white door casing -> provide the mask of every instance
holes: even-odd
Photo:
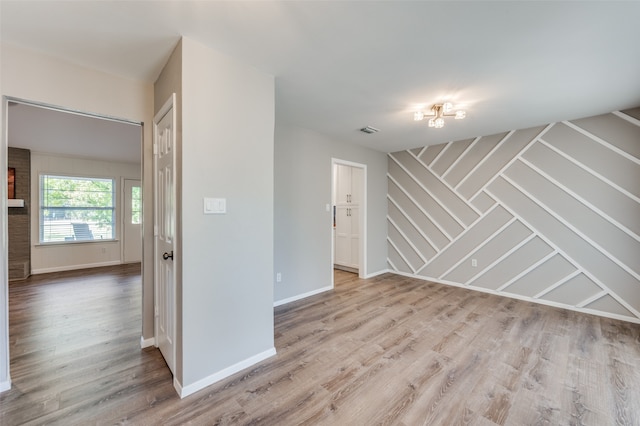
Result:
[[[126,263],[140,262],[142,259],[142,228],[141,195],[141,184],[140,180],[130,179],[123,179],[123,204],[124,208],[122,233],[123,237],[123,261]]]
[[[155,272],[154,276],[155,308],[155,336],[156,344],[173,374],[175,373],[176,293],[176,271],[174,262],[176,221],[175,146],[176,137],[175,122],[176,113],[175,106],[175,95],[174,93],[154,118],[154,258]]]

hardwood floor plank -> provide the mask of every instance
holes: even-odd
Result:
[[[631,324],[388,274],[363,281],[349,272],[335,271],[335,290],[275,308],[275,340],[277,355],[181,400],[173,388],[171,375],[157,348],[139,349],[141,292],[139,266],[122,266],[36,276],[10,288],[10,337],[12,389],[0,395],[0,425],[44,424],[65,425],[238,425],[499,425],[560,424],[583,425],[640,425],[640,326]]]
[[[568,417],[574,424],[582,425],[597,424],[606,424],[607,420],[605,415],[606,411],[606,396],[608,392],[606,387],[607,379],[604,366],[597,362],[572,355],[569,361],[571,365],[562,401],[563,407],[567,407]]]

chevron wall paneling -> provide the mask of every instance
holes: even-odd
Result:
[[[391,271],[429,280],[624,320],[640,323],[640,108],[473,139],[388,154],[388,266]]]

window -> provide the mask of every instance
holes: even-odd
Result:
[[[132,186],[131,189],[131,224],[141,224],[141,187],[137,186]]]
[[[113,179],[40,175],[40,243],[86,240],[110,240],[115,238],[115,185]]]

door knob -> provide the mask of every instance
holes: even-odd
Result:
[[[166,252],[162,254],[164,255],[162,256],[164,260],[166,260],[170,258],[172,261],[173,259],[173,252],[172,250],[170,254]]]

